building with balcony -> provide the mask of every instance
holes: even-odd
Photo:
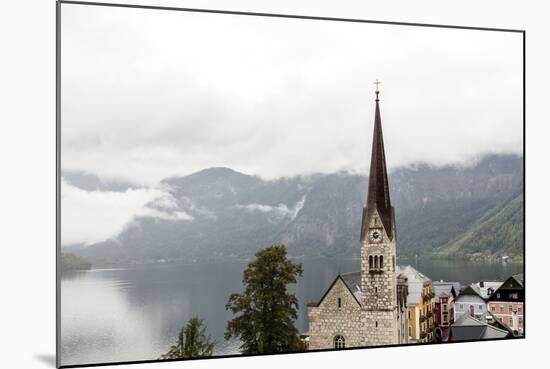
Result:
[[[407,279],[408,295],[407,300],[408,306],[407,310],[408,314],[408,334],[410,343],[429,342],[433,339],[435,323],[435,294],[431,279],[430,279],[410,265],[398,266],[398,272]]]

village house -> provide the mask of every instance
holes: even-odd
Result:
[[[410,265],[405,266],[398,266],[398,270],[403,276],[407,278],[408,293],[407,301],[408,321],[409,325],[408,334],[409,343],[428,342],[432,339],[433,334],[434,322],[435,293],[430,279]]]
[[[454,307],[454,321],[457,322],[460,317],[465,314],[468,314],[479,319],[485,319],[486,314],[487,310],[487,305],[486,301],[482,298],[480,294],[479,287],[475,284],[471,284],[462,290],[461,290],[458,296],[456,297]]]
[[[480,281],[476,283],[475,284],[481,297],[486,300],[493,294],[493,292],[501,286],[503,282],[501,281]]]
[[[516,336],[520,336],[524,334],[524,285],[523,274],[519,274],[510,277],[499,286],[488,298],[488,310],[493,316],[508,327]]]
[[[444,340],[450,326],[454,321],[454,305],[457,294],[453,283],[439,281],[441,282],[433,282],[433,285],[435,293],[436,321],[436,328],[437,336]]]
[[[396,264],[397,252],[395,211],[391,203],[385,156],[379,101],[379,91],[376,89],[374,128],[366,205],[363,209],[359,241],[360,253],[360,271],[337,275],[324,294],[315,302],[307,303],[308,332],[300,335],[310,350],[370,346],[382,346],[443,340],[454,341],[464,341],[478,339],[505,338],[513,335],[513,330],[519,334],[523,333],[523,276],[514,276],[504,282],[486,281],[471,284],[461,289],[458,282],[434,282],[410,265],[402,266]],[[491,312],[487,311],[487,299]]]

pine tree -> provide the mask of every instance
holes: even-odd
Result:
[[[243,354],[269,353],[299,351],[303,349],[303,345],[299,337],[299,333],[293,322],[297,319],[298,301],[295,294],[287,292],[287,284],[296,283],[297,276],[302,276],[303,270],[302,265],[291,262],[287,257],[285,245],[272,245],[261,250],[255,254],[256,259],[249,263],[244,271],[243,282],[245,289],[242,294],[235,293],[230,295],[226,308],[234,314],[241,314],[228,321],[225,336],[226,341],[233,337],[239,338],[242,343],[240,348]]]
[[[206,328],[203,324],[203,320],[193,316],[187,323],[185,327],[180,330],[176,344],[171,346],[169,351],[161,356],[161,359],[176,359],[211,356],[216,342],[212,340],[206,333]]]

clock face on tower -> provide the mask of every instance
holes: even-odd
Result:
[[[382,241],[382,233],[380,229],[371,229],[370,234],[370,242],[373,243],[378,243]]]

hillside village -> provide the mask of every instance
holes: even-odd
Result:
[[[406,279],[406,303],[403,307],[407,323],[408,331],[403,344],[451,342],[492,339],[524,337],[524,279],[523,274],[513,275],[503,281],[481,281],[463,286],[459,282],[447,281],[433,281],[411,266],[398,266],[402,279]],[[352,273],[338,275],[337,280],[341,280],[350,291],[359,291],[358,285],[353,283]],[[333,348],[346,348],[345,339],[341,335]],[[307,345],[309,342],[309,334],[305,334],[301,337]],[[338,304],[338,298],[334,301]]]
[[[396,209],[392,206],[386,161],[377,80],[374,127],[366,207],[363,208],[360,235],[361,266],[359,271],[338,275],[320,299],[307,304],[308,332],[301,336],[308,349],[340,349],[348,347],[383,346],[434,342],[451,342],[519,337],[524,335],[524,278],[522,274],[511,276],[503,281],[481,281],[462,287],[459,283],[451,281],[433,281],[411,266],[397,265]]]

